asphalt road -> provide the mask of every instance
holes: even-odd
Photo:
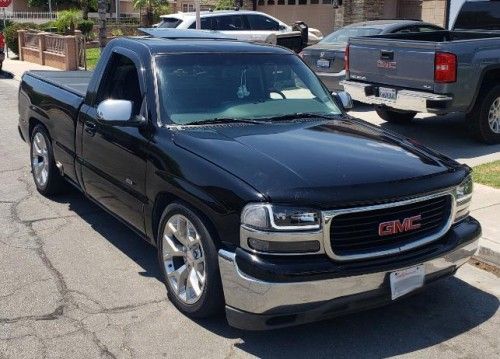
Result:
[[[385,307],[315,324],[269,332],[252,333],[231,329],[223,317],[200,321],[193,321],[180,314],[166,299],[164,286],[159,280],[154,248],[143,242],[125,227],[74,191],[52,200],[41,197],[34,188],[29,168],[29,150],[17,135],[17,81],[0,79],[0,358],[169,358],[198,357],[225,358],[254,356],[279,358],[304,357],[322,358],[343,357],[472,357],[491,358],[500,356],[499,279],[492,274],[469,265],[462,267],[455,277],[447,279],[420,294]],[[427,132],[437,137],[441,131],[439,126],[435,133],[428,127]],[[468,144],[470,159],[474,151],[467,140],[457,140]]]

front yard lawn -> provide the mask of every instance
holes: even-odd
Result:
[[[90,70],[94,70],[100,57],[100,49],[98,48],[88,48],[90,49],[86,49],[87,65],[87,69]]]
[[[497,188],[500,188],[500,160],[488,163],[474,167],[473,177],[474,181],[479,183]]]

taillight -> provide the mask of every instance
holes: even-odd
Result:
[[[349,71],[349,45],[348,45],[345,50],[344,57],[345,70],[348,71]]]
[[[435,57],[435,67],[434,78],[435,82],[440,83],[451,83],[456,81],[457,75],[457,58],[455,54],[443,52],[436,52]]]
[[[2,33],[0,33],[0,50],[2,50],[3,52],[5,44],[4,41],[4,37]]]

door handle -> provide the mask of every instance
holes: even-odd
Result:
[[[84,124],[84,128],[85,132],[87,132],[90,136],[94,136],[96,131],[97,127],[96,123],[90,121],[86,121]]]

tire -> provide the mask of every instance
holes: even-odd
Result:
[[[471,112],[467,114],[467,119],[469,127],[474,136],[481,142],[489,144],[496,144],[500,143],[500,85],[495,86],[488,86],[481,90],[479,94],[476,102]]]
[[[224,300],[218,264],[218,253],[213,239],[202,218],[193,211],[181,203],[174,202],[165,209],[160,221],[157,241],[158,257],[162,278],[166,286],[169,299],[181,312],[192,318],[204,318],[220,313],[224,304]],[[184,234],[189,231],[192,241]],[[182,247],[191,249],[183,251]],[[184,272],[180,268],[184,266]]]
[[[32,132],[30,140],[30,148],[31,170],[37,191],[44,196],[51,196],[60,193],[65,187],[65,182],[63,177],[56,166],[53,153],[53,149],[51,141],[47,131],[43,125],[36,125]]]
[[[380,118],[388,122],[400,124],[408,123],[416,116],[416,112],[400,111],[392,110],[386,107],[380,106],[375,106],[375,110]]]

